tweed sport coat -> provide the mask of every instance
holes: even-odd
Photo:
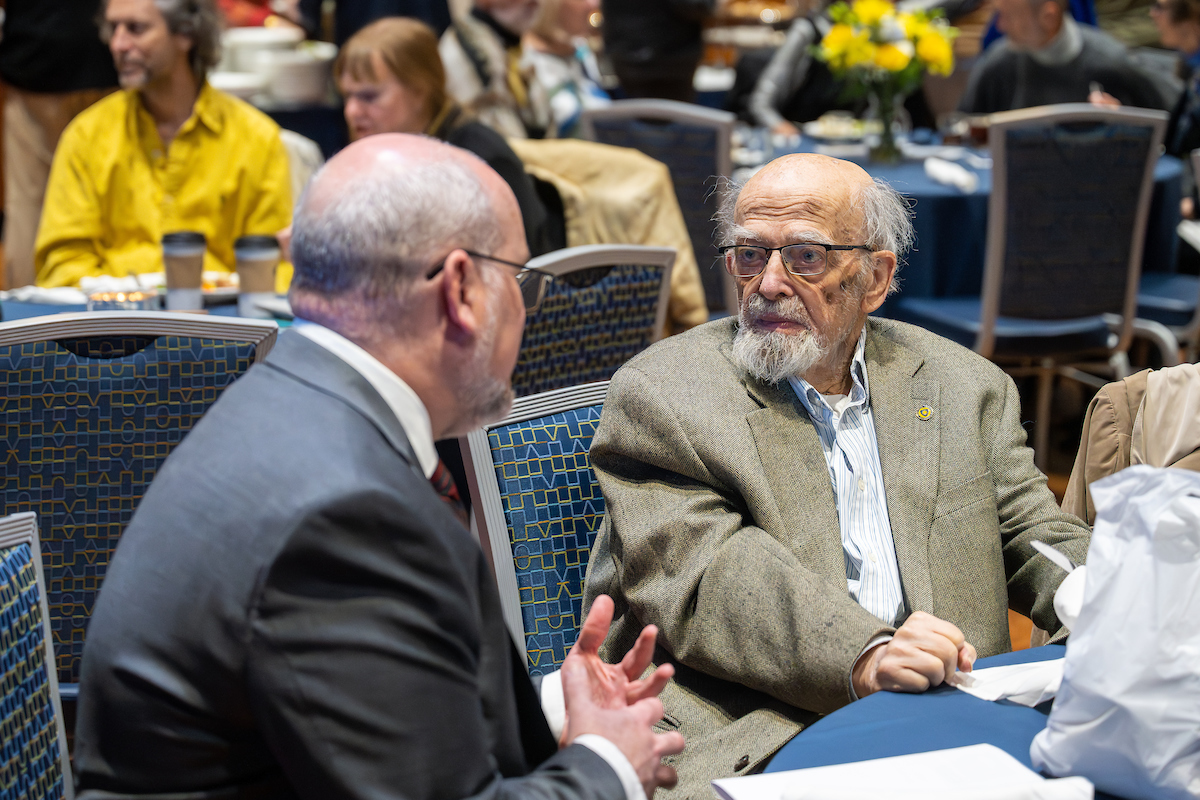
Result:
[[[629,362],[614,376],[590,455],[608,507],[588,565],[586,603],[602,592],[615,598],[618,616],[608,641],[609,654],[620,654],[646,623],[660,627],[658,659],[675,662],[678,676],[664,693],[664,728],[678,728],[687,738],[686,752],[673,760],[682,781],[671,797],[711,797],[708,780],[754,771],[804,726],[850,701],[849,677],[853,663],[874,635],[892,631],[849,597],[835,498],[818,434],[789,384],[767,385],[748,376],[731,357],[736,320],[725,318],[663,341]],[[1078,518],[1060,511],[1025,442],[1016,387],[995,365],[957,344],[903,323],[871,318],[865,327],[867,375],[894,543],[908,611],[927,611],[958,626],[983,657],[1010,650],[1007,608],[1030,615],[1043,630],[1060,629],[1051,601],[1064,573],[1034,551],[1030,541],[1043,539],[1082,563],[1090,532]]]

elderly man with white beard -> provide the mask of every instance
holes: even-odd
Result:
[[[676,680],[664,693],[664,728],[682,731],[689,748],[673,761],[681,780],[672,797],[708,797],[710,779],[759,771],[784,743],[819,716],[878,690],[918,692],[954,679],[977,658],[1010,650],[1007,608],[1029,615],[1043,630],[1060,632],[1051,600],[1065,573],[1031,547],[1034,540],[1047,542],[1082,563],[1090,536],[1082,521],[1060,511],[1025,442],[1016,387],[997,367],[974,353],[919,328],[869,316],[895,286],[897,259],[914,238],[908,209],[901,196],[851,163],[814,155],[793,155],[771,162],[728,200],[723,263],[739,284],[740,317],[713,322],[660,343],[627,364],[612,381],[590,456],[608,506],[589,564],[585,594],[613,596],[617,618],[606,646],[622,653],[645,624],[659,626],[655,662],[675,664]]]

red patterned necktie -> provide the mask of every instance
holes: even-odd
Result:
[[[435,490],[465,527],[469,526],[468,516],[457,487],[451,473],[443,461],[439,459],[437,466],[430,480]]]

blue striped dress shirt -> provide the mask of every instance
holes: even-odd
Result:
[[[904,616],[904,600],[891,529],[872,413],[864,354],[865,334],[859,338],[851,366],[852,387],[849,395],[823,395],[800,377],[790,377],[789,382],[814,423],[824,451],[837,506],[849,594],[863,607],[889,626]]]

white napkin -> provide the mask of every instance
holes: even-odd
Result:
[[[87,295],[78,289],[71,287],[59,287],[47,288],[30,285],[16,288],[8,291],[0,292],[0,299],[29,303],[53,305],[81,305],[87,303]]]
[[[1006,752],[990,744],[977,744],[963,747],[797,770],[714,780],[711,785],[722,800],[904,800],[927,800],[932,797],[944,797],[959,800],[1093,800],[1093,785],[1084,778],[1045,779]]]
[[[977,189],[979,180],[977,175],[958,164],[935,157],[925,158],[924,165],[925,173],[932,180],[941,184],[954,187],[966,194],[974,193]]]
[[[1032,707],[1053,698],[1059,689],[1062,680],[1064,659],[1060,658],[1055,660],[978,669],[968,673],[958,673],[959,681],[956,688],[986,701],[1008,700],[1025,706]]]
[[[1057,779],[1048,779],[1040,783],[1021,786],[955,788],[953,792],[954,800],[1094,800],[1094,786],[1086,779],[1079,776]],[[848,787],[843,788],[829,787],[783,793],[781,800],[878,800],[882,797],[892,800],[929,800],[931,792],[923,790],[905,790],[896,788],[865,790]]]
[[[158,288],[165,285],[165,272],[133,274],[119,277],[110,275],[88,276],[80,279],[79,286],[85,295],[97,292],[126,291],[133,291]]]

